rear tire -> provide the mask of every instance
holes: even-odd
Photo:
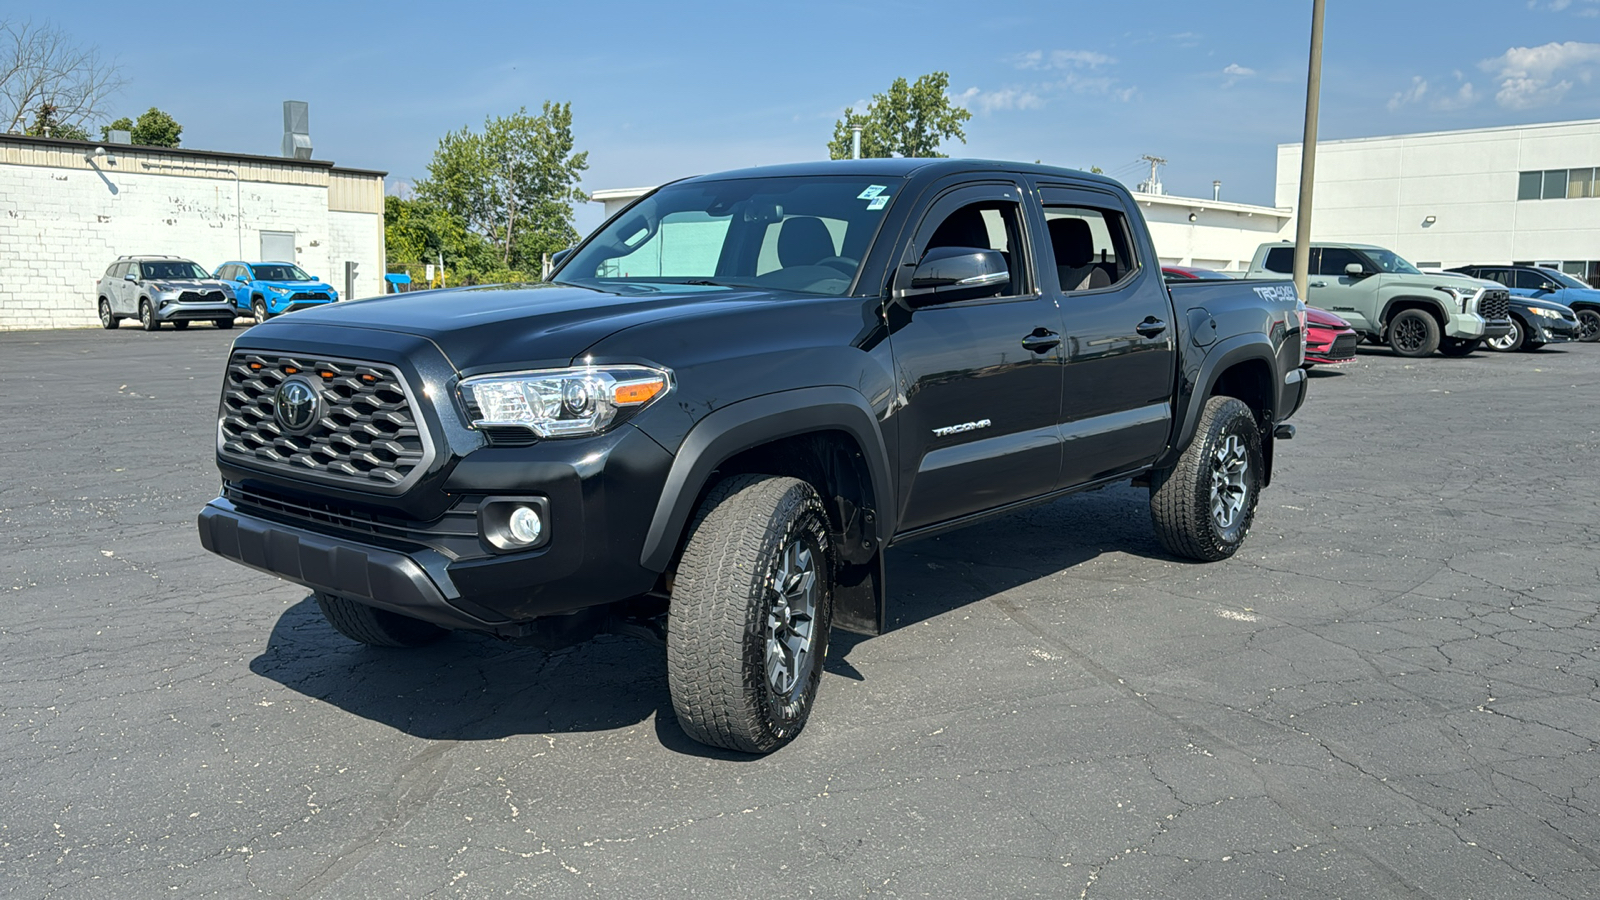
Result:
[[[100,323],[104,329],[111,330],[118,328],[120,324],[120,318],[113,314],[108,300],[101,298],[98,305],[98,312]]]
[[[1234,397],[1215,396],[1206,400],[1194,438],[1173,468],[1153,473],[1150,488],[1150,509],[1153,525],[1163,547],[1173,555],[1203,561],[1217,561],[1233,555],[1242,544],[1252,524],[1264,468],[1260,431],[1250,407]]]
[[[1504,336],[1488,340],[1485,345],[1490,349],[1501,352],[1513,352],[1522,348],[1526,333],[1526,328],[1518,318],[1511,316],[1511,330]]]
[[[1471,339],[1445,338],[1440,342],[1439,351],[1445,356],[1458,358],[1467,356],[1482,346],[1482,339]]]
[[[153,308],[148,300],[141,300],[139,310],[139,319],[141,326],[145,331],[150,332],[158,331],[160,327],[160,323],[155,317],[153,313]]]
[[[324,616],[336,631],[352,640],[372,646],[387,647],[412,647],[426,645],[443,637],[449,631],[434,624],[377,608],[340,596],[317,591],[315,599]]]
[[[833,583],[833,556],[826,513],[813,487],[797,478],[739,474],[716,484],[701,504],[677,568],[668,617],[667,666],[672,703],[685,734],[701,743],[752,753],[769,753],[792,741],[802,729],[814,703],[821,677],[831,622]]]
[[[1588,308],[1576,311],[1579,327],[1579,341],[1584,342],[1595,342],[1600,341],[1600,310]]]
[[[1418,358],[1430,355],[1438,348],[1440,340],[1440,324],[1429,314],[1417,309],[1407,309],[1400,312],[1389,322],[1387,331],[1389,347],[1397,354],[1409,358]]]

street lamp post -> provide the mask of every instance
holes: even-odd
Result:
[[[1323,33],[1324,0],[1313,0],[1313,6],[1302,156],[1293,265],[1293,279],[1297,294],[1303,300],[1307,300],[1311,225]]]

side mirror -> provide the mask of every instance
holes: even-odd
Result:
[[[1538,290],[1545,292],[1553,292],[1559,290],[1558,285],[1550,282],[1543,282]]]
[[[967,247],[937,247],[929,250],[913,272],[910,285],[901,295],[912,306],[991,296],[1011,281],[1005,258],[999,251]]]
[[[124,280],[134,283],[137,283],[138,279],[137,273],[129,272],[124,274]]]
[[[1347,276],[1354,277],[1365,277],[1368,273],[1365,267],[1359,263],[1350,263],[1345,266],[1344,272]]]
[[[575,248],[570,247],[556,252],[551,255],[551,263],[552,267],[559,266],[563,260],[569,256]]]
[[[239,283],[248,283],[248,278],[245,274],[240,274],[235,276],[233,280]]]

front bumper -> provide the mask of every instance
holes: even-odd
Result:
[[[157,300],[152,302],[154,319],[161,322],[200,320],[234,319],[238,313],[230,302],[199,302],[165,301]]]
[[[1446,337],[1469,339],[1492,337],[1505,334],[1509,329],[1509,320],[1505,320],[1498,334],[1488,333],[1488,322],[1481,316],[1474,313],[1458,313],[1447,316],[1444,332]]]
[[[1529,339],[1541,344],[1569,342],[1578,340],[1581,334],[1579,323],[1574,319],[1551,319],[1539,316],[1529,316]]]
[[[671,464],[671,455],[638,429],[625,425],[606,435],[580,441],[547,440],[525,447],[483,447],[457,459],[442,480],[425,479],[406,493],[426,493],[446,503],[440,513],[408,514],[402,505],[410,498],[353,503],[328,490],[281,475],[224,464],[224,493],[201,510],[198,523],[201,542],[208,551],[292,582],[447,627],[516,636],[530,620],[621,600],[653,589],[660,574],[640,566],[640,554],[654,507]],[[497,550],[484,531],[482,511],[490,502],[537,501],[547,510],[548,541],[529,550]]]
[[[1482,337],[1486,340],[1503,337],[1510,333],[1512,325],[1511,321],[1509,317],[1501,319],[1486,320]]]
[[[330,300],[292,300],[286,297],[269,297],[267,299],[268,312],[273,315],[280,315],[329,304],[336,301]]]

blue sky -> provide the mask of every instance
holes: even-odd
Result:
[[[1142,178],[1141,153],[1167,157],[1163,180],[1169,192],[1209,197],[1212,179],[1222,179],[1225,200],[1271,203],[1276,144],[1300,139],[1311,2],[1022,2],[556,3],[300,3],[248,4],[6,0],[0,18],[48,23],[118,59],[128,83],[110,105],[116,115],[160,106],[182,122],[186,147],[274,155],[281,137],[281,100],[307,100],[316,157],[390,172],[391,186],[425,176],[427,162],[444,132],[549,100],[572,102],[578,147],[591,153],[585,189],[642,186],[705,171],[822,158],[836,118],[900,77],[947,70],[953,95],[973,111],[965,144],[946,145],[949,155],[1031,160],[1085,169],[1094,164],[1132,184]],[[1320,135],[1325,139],[1600,117],[1600,0],[1328,0]],[[599,223],[598,203],[579,215],[580,231]]]

